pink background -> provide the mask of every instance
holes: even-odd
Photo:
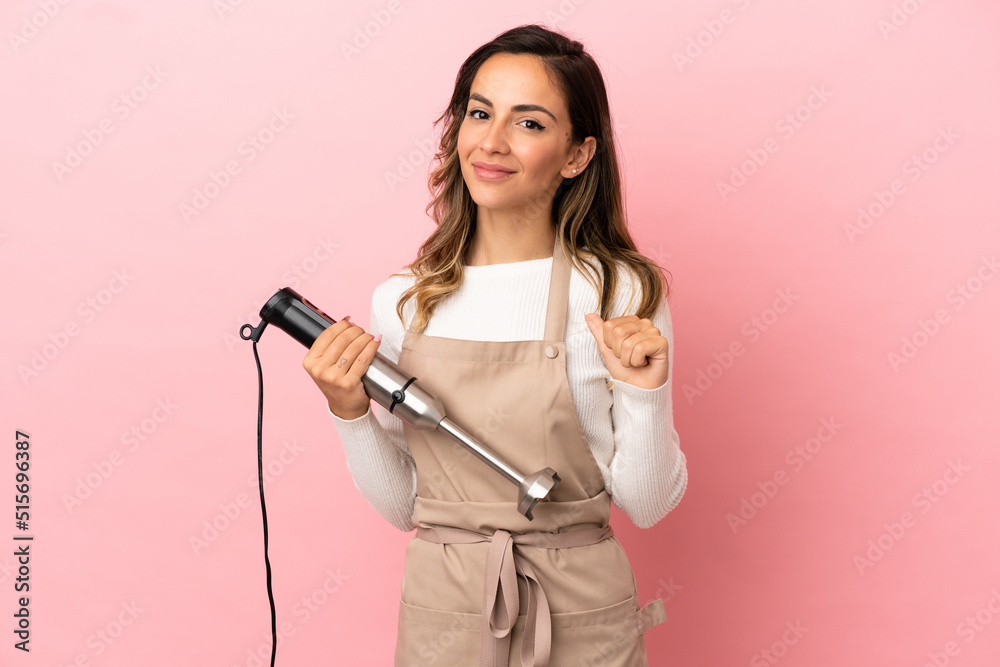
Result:
[[[255,494],[257,384],[251,346],[236,335],[277,288],[291,285],[336,317],[367,324],[372,288],[410,260],[433,225],[424,213],[432,123],[448,100],[459,65],[475,48],[515,24],[542,22],[584,40],[604,71],[617,125],[632,233],[643,251],[670,269],[675,337],[675,411],[691,482],[679,507],[653,529],[639,531],[617,510],[613,522],[633,562],[642,599],[664,596],[669,620],[647,636],[652,665],[997,665],[1000,658],[1000,536],[995,519],[1000,356],[995,345],[1000,301],[997,187],[1000,107],[1000,7],[986,0],[953,3],[910,0],[651,2],[328,2],[18,0],[3,3],[0,271],[5,298],[0,468],[0,663],[14,665],[252,665],[266,663],[268,622],[259,506]],[[286,635],[277,654],[279,665],[391,664],[405,535],[378,518],[352,484],[322,397],[300,366],[305,349],[284,335],[267,332],[259,345],[265,374],[265,454],[276,604]],[[31,653],[14,651],[14,430],[31,434]]]

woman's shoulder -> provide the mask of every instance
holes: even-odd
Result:
[[[628,296],[632,292],[641,291],[641,279],[635,269],[622,259],[611,259],[610,268],[614,273],[616,286],[614,297]],[[605,280],[606,272],[598,257],[584,248],[579,251],[579,266],[574,266],[573,270],[579,277],[588,282],[592,279],[600,286]]]
[[[374,294],[383,297],[394,295],[397,297],[406,289],[414,284],[415,280],[415,276],[411,269],[404,269],[401,271],[390,275],[374,288]]]
[[[604,268],[597,255],[591,252],[587,246],[581,246],[577,252],[580,262],[586,266],[589,265],[597,271],[597,275],[603,278]],[[630,275],[636,277],[635,269],[630,264],[620,257],[611,257],[609,261],[612,268],[616,271],[618,276],[621,277]]]
[[[398,322],[396,307],[403,292],[414,284],[415,277],[411,270],[405,269],[400,272],[392,274],[375,286],[372,295],[372,314],[385,326],[391,322]],[[408,313],[408,317],[412,316],[413,306],[413,300],[409,299],[404,307],[404,313]]]

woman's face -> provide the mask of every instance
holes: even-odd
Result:
[[[481,65],[472,84],[464,118],[458,134],[457,149],[463,176],[473,200],[482,208],[520,212],[533,205],[547,212],[562,177],[572,177],[574,164],[569,164],[572,154],[572,129],[566,105],[560,93],[551,83],[542,60],[535,56],[520,54],[495,54]]]

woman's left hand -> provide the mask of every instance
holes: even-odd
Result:
[[[646,389],[656,389],[667,381],[669,372],[668,341],[652,323],[649,319],[641,319],[634,315],[627,315],[603,321],[598,313],[588,313],[585,318],[603,356],[607,367],[613,379]]]

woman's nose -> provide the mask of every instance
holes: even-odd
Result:
[[[505,152],[508,146],[507,141],[506,128],[506,124],[501,121],[494,120],[487,128],[481,142],[481,147],[484,152]]]

